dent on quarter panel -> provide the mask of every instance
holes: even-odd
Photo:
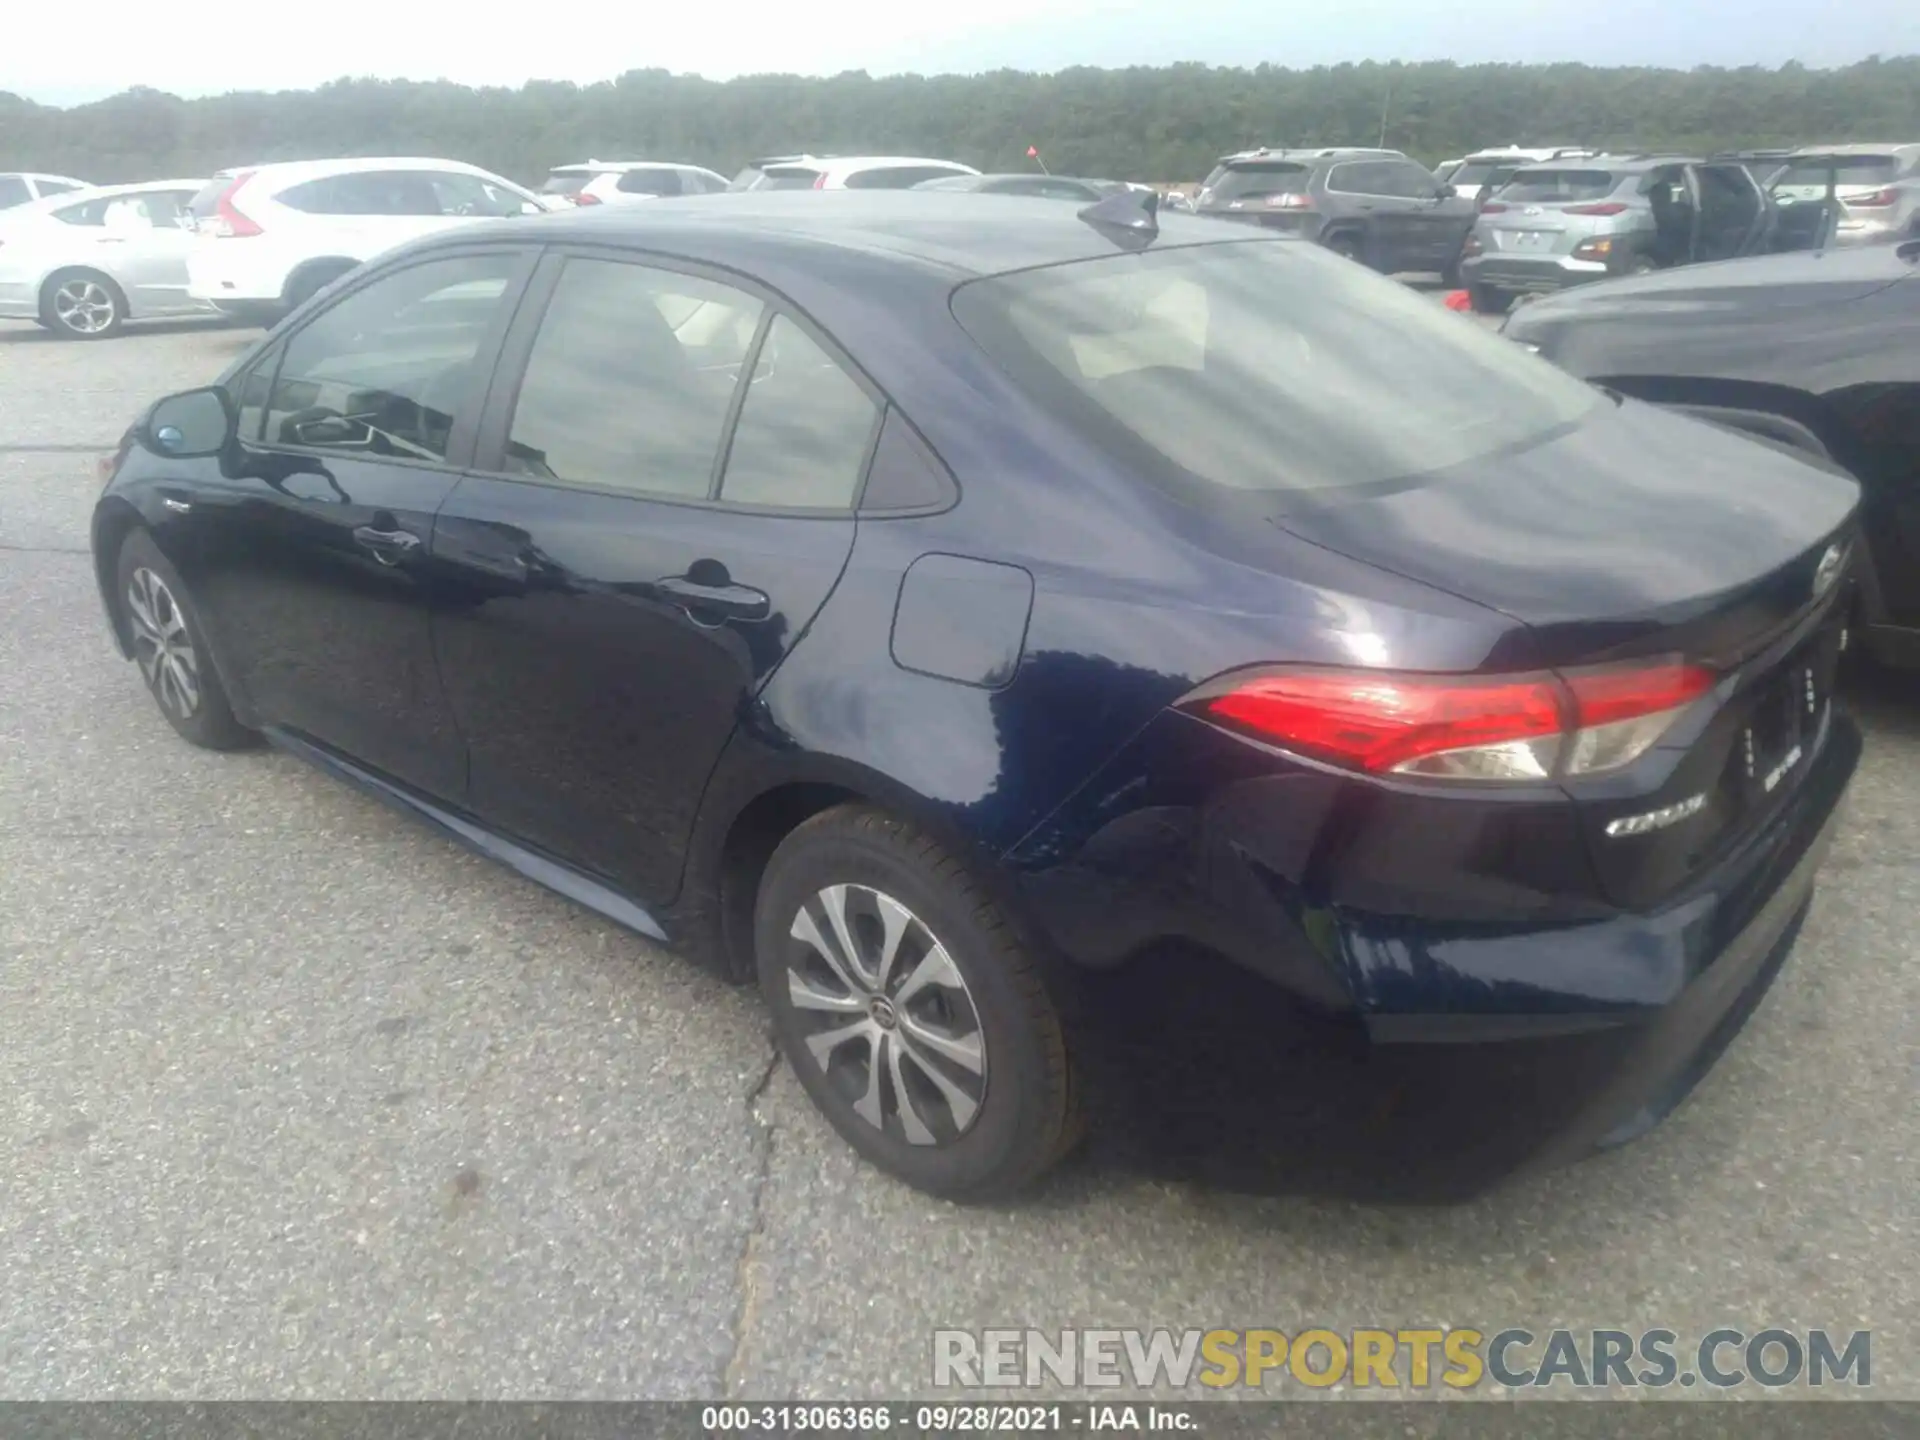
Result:
[[[913,671],[984,688],[997,688],[1010,682],[1019,665],[1032,607],[1034,585],[1031,574],[1022,567],[952,555],[932,554],[918,557],[903,576],[894,616],[890,650],[896,664]]]

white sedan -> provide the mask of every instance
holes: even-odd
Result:
[[[0,212],[0,317],[31,318],[63,338],[96,339],[115,334],[127,320],[208,312],[210,307],[188,295],[187,258],[195,239],[187,227],[190,202],[206,181],[181,179],[91,188],[36,201]]]

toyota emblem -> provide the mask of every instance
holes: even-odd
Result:
[[[1838,544],[1831,544],[1822,554],[1815,569],[1812,581],[1812,594],[1815,599],[1825,595],[1832,587],[1842,568],[1845,553]]]

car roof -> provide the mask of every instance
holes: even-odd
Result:
[[[1531,162],[1516,169],[1516,177],[1532,171],[1550,171],[1594,169],[1626,173],[1637,173],[1666,165],[1696,162],[1701,157],[1679,154],[1637,154],[1627,155],[1602,153],[1590,155],[1571,156],[1553,160]]]
[[[12,171],[0,173],[9,178],[21,178],[35,180],[54,180],[86,186],[90,183],[72,176],[47,172]]]
[[[821,192],[739,191],[694,198],[665,198],[640,207],[596,207],[498,223],[488,236],[635,249],[669,258],[737,268],[746,273],[828,258],[855,258],[953,283],[971,278],[1119,254],[1120,248],[1065,204],[1038,197],[1002,196],[987,218],[971,194],[932,191],[846,190]],[[1205,243],[1301,243],[1287,237],[1228,226],[1162,209],[1158,218],[1161,249]],[[456,230],[420,243],[426,247],[462,241]]]
[[[1373,158],[1378,159],[1407,159],[1403,152],[1387,149],[1350,146],[1330,147],[1263,147],[1235,153],[1221,157],[1218,164],[1228,167],[1236,163],[1260,160],[1305,161],[1323,159]]]
[[[1033,172],[985,172],[975,175],[958,175],[944,178],[949,179],[991,181],[1018,180],[1053,180],[1085,185],[1120,185],[1126,183],[1113,180],[1062,174],[1049,174]]]
[[[36,214],[51,214],[74,205],[116,196],[162,190],[198,191],[208,183],[204,178],[182,178],[178,179],[163,179],[104,186],[84,186],[80,189],[38,198],[0,213],[0,217],[28,216]]]
[[[971,167],[946,158],[902,155],[861,155],[857,156],[809,157],[797,157],[791,160],[761,162],[755,168],[776,167],[782,165],[804,166],[834,173],[844,173],[862,169],[897,166],[938,166],[950,168],[956,172],[970,175],[979,173]]]
[[[377,156],[373,157],[350,157],[297,161],[271,162],[225,168],[216,173],[213,179],[232,179],[245,172],[258,179],[287,180],[318,177],[325,175],[405,168],[436,169],[483,175],[491,173],[466,163],[438,157],[416,156]]]
[[[1884,155],[1903,155],[1920,149],[1920,142],[1877,143],[1867,142],[1850,142],[1842,144],[1806,146],[1796,148],[1788,154],[1788,159],[1815,158],[1825,156]]]
[[[717,173],[706,167],[688,162],[645,160],[624,160],[618,161],[589,160],[551,166],[551,174],[565,174],[581,172],[613,173],[642,168],[693,171],[710,174]]]

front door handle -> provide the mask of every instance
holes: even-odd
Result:
[[[357,543],[371,552],[379,563],[391,566],[395,565],[420,547],[421,540],[418,535],[400,528],[381,529],[370,526],[362,526],[354,529],[352,535]]]
[[[749,621],[765,620],[771,613],[771,599],[766,593],[748,586],[730,583],[718,584],[702,584],[680,575],[656,581],[654,589],[687,611],[703,611],[730,619]]]

